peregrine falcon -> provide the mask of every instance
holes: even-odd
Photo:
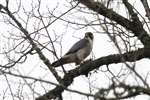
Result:
[[[53,68],[54,67],[57,67],[65,64],[72,63],[76,63],[74,64],[78,65],[89,55],[92,50],[93,46],[93,41],[94,37],[92,33],[90,32],[86,32],[85,35],[85,37],[79,41],[74,44],[71,48],[66,54],[56,61],[52,63]]]

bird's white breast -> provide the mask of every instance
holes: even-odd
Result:
[[[90,38],[86,38],[88,39],[88,42],[86,46],[78,51],[77,54],[78,59],[82,60],[81,61],[85,59],[90,53],[92,50],[93,46],[93,42]]]

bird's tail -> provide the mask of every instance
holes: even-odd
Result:
[[[63,65],[64,64],[68,63],[67,59],[63,58],[60,58],[60,59],[52,63],[53,68],[54,67],[58,67]]]

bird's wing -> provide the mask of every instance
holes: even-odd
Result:
[[[74,53],[83,48],[87,45],[88,41],[87,39],[81,39],[81,40],[74,44],[66,54],[67,55],[71,53]]]

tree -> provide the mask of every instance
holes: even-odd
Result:
[[[68,91],[71,93],[76,93],[82,95],[87,99],[104,100],[112,100],[132,98],[141,95],[145,95],[150,96],[149,81],[149,74],[150,68],[148,68],[150,53],[150,38],[149,34],[150,30],[149,26],[150,16],[150,10],[149,6],[150,2],[147,0],[79,0],[64,0],[48,1],[36,0],[32,1],[28,0],[4,0],[0,1],[1,39],[1,59],[0,70],[2,83],[4,84],[3,89],[1,92],[1,98],[6,99],[10,98],[14,100],[19,99],[27,99],[46,100],[58,98],[60,100],[65,99],[64,92]],[[68,65],[60,66],[60,68],[54,68],[50,63],[57,59],[65,52],[63,42],[65,37],[68,44],[67,34],[84,32],[85,30],[89,30],[93,32],[95,36],[95,40],[99,40],[106,36],[109,44],[113,45],[112,51],[109,55],[99,56],[95,55],[101,52],[98,48],[100,48],[107,47],[99,43],[95,43],[95,48],[93,51],[93,55],[91,60],[87,60],[78,66]],[[84,92],[80,91],[77,87],[73,86],[76,81],[76,78],[82,76],[89,80],[89,91]],[[108,84],[101,84],[96,80],[104,81]],[[77,88],[72,90],[71,86]],[[104,80],[100,79],[105,75]],[[102,54],[106,54],[103,50]],[[77,37],[76,33],[73,35]],[[71,69],[68,68],[72,66]]]

